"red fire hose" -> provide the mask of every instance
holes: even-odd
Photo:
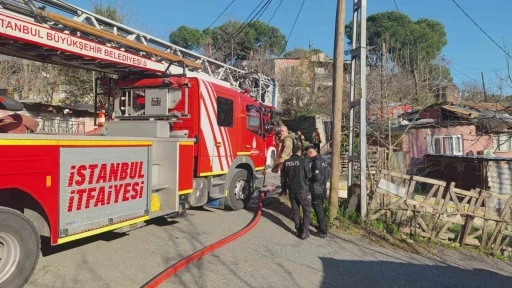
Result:
[[[159,286],[174,275],[179,271],[204,256],[239,238],[244,235],[248,232],[253,229],[258,222],[261,216],[262,210],[262,201],[264,197],[264,193],[262,192],[259,197],[258,206],[253,218],[249,224],[242,229],[235,233],[221,240],[203,248],[186,257],[169,267],[153,278],[148,282],[141,287],[144,288],[153,288]]]

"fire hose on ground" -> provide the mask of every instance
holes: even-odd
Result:
[[[142,288],[151,288],[158,287],[166,281],[173,276],[179,271],[208,254],[239,238],[244,235],[255,227],[259,220],[261,216],[262,210],[262,201],[264,197],[264,192],[260,192],[259,199],[257,209],[251,221],[243,228],[237,232],[218,241],[200,250],[193,253],[177,262],[163,271],[141,287]]]

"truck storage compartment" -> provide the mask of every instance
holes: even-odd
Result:
[[[148,176],[150,172],[148,157],[150,153],[150,147],[61,147],[60,150],[59,237],[63,237],[142,217],[148,215],[148,189],[149,185]]]

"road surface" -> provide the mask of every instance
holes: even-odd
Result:
[[[293,224],[285,217],[265,209],[259,224],[250,232],[238,240],[203,258],[180,272],[160,287],[510,287],[512,280],[512,263],[452,250],[441,249],[437,256],[428,257],[376,247],[357,237],[334,234],[325,239],[311,237],[304,241],[292,235]],[[251,220],[253,214],[247,211],[228,212],[210,209],[188,211],[188,216],[171,222],[155,221],[146,227],[123,234],[109,233],[60,246],[52,247],[45,245],[44,257],[40,259],[39,265],[27,287],[31,288],[42,287],[139,287],[158,273],[185,256],[242,228]]]

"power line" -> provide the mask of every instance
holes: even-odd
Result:
[[[271,17],[269,21],[268,20],[267,24],[268,26],[273,19],[276,13],[280,7],[283,1],[284,0],[281,0],[278,5]]]
[[[397,11],[398,12],[400,13],[396,0],[393,0]]]
[[[267,0],[267,1],[253,17],[246,25],[242,27],[240,31],[233,36],[233,38],[237,37],[239,35],[252,23],[259,20],[261,16],[265,13],[269,6],[272,1],[273,0]]]
[[[450,67],[457,72],[462,75],[476,82],[480,82],[479,81],[473,78],[462,72],[458,69],[454,67],[455,66],[449,64]]]
[[[449,60],[450,63],[468,69],[480,71],[481,72],[476,72],[466,73],[469,74],[479,74],[482,72],[492,72],[504,70],[508,70],[508,68],[504,68],[490,69],[482,69],[470,67],[453,61]]]
[[[455,0],[452,0],[457,7],[472,21],[474,25],[478,27],[481,31],[483,33],[498,47],[510,58],[512,59],[512,56],[503,48],[479,26],[465,11]]]
[[[242,27],[244,27],[244,24],[248,23],[248,22],[251,17],[256,11],[259,7],[260,9],[259,11],[261,11],[261,10],[260,6],[262,5],[265,0],[261,0],[259,4],[256,7],[249,15],[245,20],[235,31],[232,35],[234,35],[231,37],[235,37],[235,35],[238,35]],[[267,0],[268,3],[269,0]],[[255,17],[257,15],[256,13]]]
[[[286,43],[287,44],[291,36],[296,24],[298,19],[300,15],[305,2],[305,0],[303,0],[300,8],[298,13],[291,30],[287,38]]]
[[[229,4],[220,14],[210,25],[207,29],[211,28],[216,21],[224,14],[227,10],[236,0],[232,0],[234,1],[230,1],[232,2],[230,3]]]

